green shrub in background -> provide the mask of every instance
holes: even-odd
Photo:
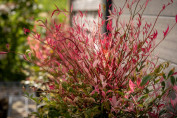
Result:
[[[0,50],[7,50],[8,46],[4,46],[9,43],[9,50],[14,52],[18,52],[20,53],[25,51],[27,47],[26,42],[26,36],[23,32],[23,28],[32,28],[33,26],[34,21],[37,16],[39,12],[38,6],[36,0],[2,0],[4,1],[0,1]],[[19,57],[20,56],[15,53],[11,53],[9,54],[0,56],[0,81],[18,81],[24,79],[25,79],[25,74],[22,72],[23,68],[24,70],[23,65],[28,64],[24,62],[23,58]]]
[[[50,17],[52,10],[53,12],[56,8],[57,5],[59,9],[60,7],[61,10],[68,9],[69,8],[68,1],[69,0],[42,0],[40,1],[39,2],[39,3],[42,7],[42,11],[47,12],[49,15]],[[62,15],[58,16],[58,21],[60,22],[64,22],[66,20],[66,16],[64,14],[60,14]],[[50,4],[50,8],[49,6]]]
[[[62,9],[67,9],[67,0],[55,0],[51,1],[47,0],[2,0],[4,1],[0,1],[0,50],[8,50],[5,44],[9,44],[9,50],[15,52],[22,53],[26,52],[25,51],[28,47],[26,43],[26,35],[24,35],[23,29],[25,28],[32,29],[34,24],[34,21],[38,19],[43,19],[43,13],[47,13],[45,14],[48,15],[49,11],[53,11],[56,8],[55,5],[59,6]],[[9,53],[11,54],[1,55],[0,58],[0,81],[18,81],[22,80],[26,78],[26,76],[23,72],[26,68],[28,72],[32,70],[30,68],[24,59],[15,53]],[[62,22],[67,18],[63,14],[63,16],[58,17],[59,21]],[[37,68],[34,65],[32,68],[33,71],[33,68]],[[50,4],[51,7],[47,6]],[[27,76],[31,76],[32,75],[27,75]]]

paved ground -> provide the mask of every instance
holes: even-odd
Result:
[[[8,118],[22,118],[27,117],[29,113],[34,111],[36,110],[36,106],[35,103],[28,99],[29,98],[24,97],[23,91],[22,89],[22,85],[19,83],[4,83],[0,82],[0,99],[6,98],[6,99],[8,102],[8,112],[7,114]],[[30,92],[31,94],[31,91]]]
[[[28,116],[28,114],[36,110],[36,106],[35,103],[32,102],[28,100],[28,98],[21,96],[16,97],[12,96],[12,98],[10,95],[9,102],[11,102],[11,105],[9,106],[8,117],[9,118],[23,118]]]

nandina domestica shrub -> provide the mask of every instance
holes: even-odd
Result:
[[[98,23],[92,22],[93,27],[92,30],[87,29],[87,22],[83,23],[79,18],[84,18],[84,14],[80,11],[79,16],[73,17],[73,26],[65,29],[63,24],[58,24],[54,21],[52,21],[53,25],[49,26],[46,21],[39,21],[41,22],[40,26],[46,30],[46,38],[41,38],[39,32],[32,32],[32,38],[38,40],[41,48],[33,49],[28,55],[24,55],[25,59],[34,63],[39,66],[45,71],[51,75],[48,82],[44,83],[45,88],[39,98],[28,96],[39,104],[45,103],[44,108],[35,113],[37,117],[58,117],[60,116],[69,118],[72,117],[105,118],[109,117],[128,118],[143,118],[150,117],[154,118],[165,117],[175,117],[177,111],[175,108],[177,105],[177,100],[173,98],[169,98],[169,95],[172,91],[177,93],[177,78],[174,77],[177,73],[173,68],[167,75],[164,71],[168,66],[168,63],[157,64],[155,59],[152,54],[155,48],[165,39],[177,22],[173,26],[169,26],[163,33],[163,39],[159,42],[155,42],[159,33],[155,28],[155,26],[160,14],[169,6],[174,2],[171,0],[167,4],[163,6],[156,19],[153,25],[143,20],[143,13],[148,4],[149,0],[140,5],[140,0],[133,0],[133,2],[126,0],[122,8],[118,9],[112,4],[113,9],[110,13],[107,26],[107,33],[102,33],[102,28],[104,27],[105,21],[101,12],[101,5],[98,12]],[[128,22],[121,22],[121,17],[124,12],[124,9],[128,9],[131,13]],[[52,16],[57,13],[57,15],[62,13],[67,14],[67,11],[63,11],[58,8],[52,13]]]

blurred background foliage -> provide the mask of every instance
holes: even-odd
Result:
[[[51,16],[52,11],[56,9],[56,5],[59,9],[64,10],[64,9],[68,10],[69,7],[68,0],[38,0],[40,4],[41,7],[42,5],[42,11],[50,15],[48,16]],[[62,14],[60,14],[57,19],[60,21],[58,22],[64,22],[66,20],[66,16]],[[50,4],[50,8],[49,6]]]
[[[23,28],[27,28],[31,30],[33,29],[34,25],[34,21],[41,19],[43,20],[47,17],[51,16],[51,12],[56,8],[55,5],[56,5],[61,9],[68,9],[68,5],[67,0],[0,0],[0,51],[5,51],[9,50],[15,53],[3,54],[5,55],[0,55],[0,81],[18,81],[23,80],[27,78],[27,76],[31,76],[30,74],[26,75],[23,71],[31,71],[30,66],[32,69],[32,71],[38,71],[39,69],[40,68],[34,66],[27,62],[23,59],[22,55],[17,54],[17,52],[20,53],[25,53],[25,52],[29,47],[26,40],[28,35],[24,35]],[[61,22],[65,21],[66,19],[65,15],[60,15],[57,19]],[[6,44],[9,44],[9,48],[8,48]]]

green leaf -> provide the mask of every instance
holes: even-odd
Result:
[[[62,86],[66,91],[67,87],[67,84],[68,83],[64,82],[63,81]]]
[[[160,116],[167,112],[167,110],[162,110],[159,112],[159,116]]]
[[[138,102],[143,99],[148,97],[148,94],[144,94],[146,95],[142,95],[142,96],[138,98]]]
[[[145,66],[144,64],[142,67],[141,65],[141,68],[139,70],[143,69]]]
[[[49,98],[45,97],[42,99],[46,102],[49,100],[47,99]]]
[[[147,88],[145,88],[146,93],[149,93],[149,89]]]
[[[159,66],[159,67],[154,70],[154,73],[159,73],[162,69],[162,65]]]
[[[165,80],[166,78],[166,76],[164,72],[163,75],[162,75]]]
[[[30,97],[28,92],[25,91],[24,94],[27,95],[25,96],[29,98]]]
[[[137,73],[138,72],[138,68],[136,68]]]
[[[116,91],[119,95],[124,96],[124,93],[120,91]]]
[[[170,70],[170,72],[168,74],[168,78],[174,73],[174,69]]]
[[[152,76],[150,75],[146,75],[148,76],[143,77],[142,81],[140,85],[141,86],[145,85],[151,78],[152,80]]]
[[[145,99],[143,103],[144,106],[148,107],[150,99],[150,97],[149,97]]]
[[[133,102],[131,99],[122,98],[126,101]]]
[[[30,113],[37,116],[35,117],[40,117],[39,113],[37,112],[34,112]]]
[[[170,78],[172,84],[174,85],[175,83],[175,78],[176,77],[172,76]]]
[[[108,102],[104,102],[104,105],[105,109],[109,111],[111,108],[109,103]]]
[[[143,105],[142,104],[138,104],[138,106],[143,108]]]
[[[73,87],[72,89],[70,86],[69,91],[69,92],[73,92],[74,93]]]
[[[31,93],[30,98],[33,98],[33,94],[32,95]]]
[[[155,84],[156,84],[162,79],[160,78],[156,80],[155,79]]]
[[[165,82],[164,81],[162,82],[161,83],[163,91],[165,88]]]

